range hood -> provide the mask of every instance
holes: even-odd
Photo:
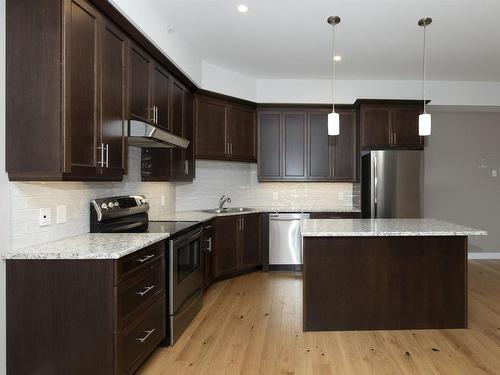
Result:
[[[190,142],[189,141],[170,132],[163,130],[145,122],[131,119],[129,122],[128,141],[128,145],[141,148],[187,148]]]

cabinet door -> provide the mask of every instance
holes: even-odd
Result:
[[[130,77],[129,88],[130,116],[147,122],[153,122],[153,112],[150,103],[150,68],[151,60],[149,56],[135,45],[131,45],[130,50]]]
[[[126,126],[126,83],[127,71],[126,63],[127,45],[128,41],[124,34],[111,23],[104,20],[101,36],[102,53],[101,64],[101,144],[106,145],[106,165],[102,169],[102,174],[122,176],[125,172],[125,159],[124,134]]]
[[[250,161],[256,161],[256,138],[255,111],[251,108],[241,107],[243,106],[230,105],[228,112],[227,125],[227,137],[229,144],[229,150],[230,158],[235,160]]]
[[[307,175],[306,160],[306,112],[285,112],[283,115],[283,179],[287,180],[302,179],[306,179]]]
[[[282,112],[259,112],[258,117],[259,129],[259,133],[258,137],[259,141],[258,168],[258,176],[259,180],[280,180],[282,176],[281,171],[281,126]]]
[[[419,106],[412,106],[408,105],[406,106],[398,106],[393,108],[392,115],[391,130],[393,134],[393,144],[398,147],[417,148],[423,148],[422,138],[418,134],[418,119],[420,112]]]
[[[345,180],[350,181],[357,180],[358,151],[357,138],[357,131],[356,112],[353,110],[339,110],[340,120],[340,134],[331,138],[333,153],[333,179],[341,181]]]
[[[389,147],[391,142],[390,133],[391,125],[390,127],[391,119],[391,107],[382,105],[368,105],[361,105],[361,116],[360,120],[361,126],[361,146],[364,148],[380,148]]]
[[[214,277],[218,277],[236,272],[238,269],[238,252],[237,248],[238,242],[238,226],[239,216],[229,216],[225,217],[217,217],[215,220],[215,238],[214,261]]]
[[[308,162],[308,178],[312,180],[329,180],[332,176],[332,159],[330,143],[332,139],[337,137],[332,137],[328,135],[328,113],[309,113],[308,126],[309,153]],[[343,127],[341,125],[341,135],[343,131]]]
[[[194,156],[194,97],[187,89],[184,93],[184,109],[183,132],[183,137],[191,142],[189,144],[184,153],[184,158],[185,180],[189,181],[193,180],[195,171]]]
[[[154,122],[157,126],[166,130],[170,130],[169,101],[170,81],[169,76],[164,69],[156,64],[152,64],[152,103],[153,111],[156,111],[156,117]]]
[[[183,111],[184,91],[183,87],[173,80],[171,91],[171,97],[170,101],[171,105],[170,109],[171,113],[171,131],[177,135],[183,136],[183,121],[184,115]],[[171,148],[170,167],[170,175],[172,180],[181,180],[185,178],[184,154],[184,150],[180,148]]]
[[[98,86],[99,53],[98,46],[98,12],[83,1],[72,0],[69,8],[68,35],[67,62],[70,66],[67,70],[67,95],[65,104],[67,109],[67,121],[71,130],[66,134],[70,137],[70,149],[69,168],[72,175],[84,177],[98,175],[98,163],[102,161],[99,154],[99,159],[97,159],[97,142],[98,114],[99,97]]]
[[[257,266],[262,264],[261,251],[261,214],[251,214],[249,215],[242,215],[241,218],[239,242],[238,251],[239,249],[239,269],[242,270]]]
[[[196,115],[195,146],[195,153],[196,157],[205,158],[226,159],[227,150],[226,133],[225,127],[226,123],[226,106],[224,102],[207,98],[199,95],[196,100]]]

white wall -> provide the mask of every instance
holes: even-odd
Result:
[[[169,25],[169,21],[165,17],[165,12],[161,11],[162,6],[161,2],[149,0],[111,0],[111,2],[155,44],[167,56],[176,64],[178,68],[194,81],[197,85],[201,85],[202,79],[201,65],[202,59],[193,47],[174,31],[173,33],[168,33]]]
[[[257,81],[253,78],[212,64],[204,61],[202,63],[202,87],[205,89],[224,94],[252,101],[256,101],[257,99],[256,93],[257,85]]]
[[[327,80],[268,79],[258,79],[257,84],[257,102],[262,103],[331,103],[331,81]],[[458,106],[463,105],[496,106],[500,105],[500,82],[460,82],[432,81],[428,83],[427,96],[433,105],[451,105]],[[335,83],[336,103],[352,104],[357,99],[367,98],[412,99],[421,99],[421,82],[408,80],[402,81],[358,81],[340,80]]]
[[[359,184],[342,183],[275,182],[257,183],[257,165],[248,163],[196,160],[196,178],[193,183],[176,184],[176,208],[180,210],[207,209],[217,207],[219,197],[223,194],[232,198],[231,206],[270,207],[277,210],[283,210],[297,208],[308,210],[323,209],[329,210],[342,209],[349,209],[353,207],[359,207]]]
[[[5,65],[6,61],[5,54],[5,0],[0,0],[0,250],[9,247],[10,232],[9,221],[9,215],[10,211],[9,206],[10,202],[9,191],[9,185],[4,166],[5,166]],[[6,346],[5,339],[6,335],[5,328],[5,262],[0,259],[0,374],[6,374]]]
[[[500,112],[434,111],[432,114],[433,126],[432,135],[426,139],[425,156],[424,201],[424,215],[478,228],[489,231],[487,237],[470,237],[469,241],[470,251],[500,251],[500,149],[498,145],[500,138]]]

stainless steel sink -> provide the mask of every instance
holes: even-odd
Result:
[[[240,207],[230,207],[228,208],[216,209],[212,209],[202,210],[202,212],[212,213],[219,214],[228,213],[247,212],[254,211],[256,210],[252,208]]]

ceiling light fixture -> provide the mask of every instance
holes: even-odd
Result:
[[[336,59],[335,50],[335,26],[341,21],[340,17],[336,16],[329,16],[327,21],[332,27],[332,89],[332,112],[328,114],[328,136],[335,136],[340,134],[340,123],[339,114],[335,112],[335,99],[334,95],[335,61],[341,61]]]
[[[334,61],[338,62],[342,60],[342,57],[339,55],[335,55],[333,58]]]
[[[423,113],[419,115],[419,136],[429,136],[431,133],[431,115],[426,112],[426,72],[427,68],[426,53],[426,29],[432,22],[432,18],[428,17],[424,17],[418,21],[418,25],[423,28],[423,50],[422,73],[422,93],[423,109]]]
[[[244,13],[248,12],[248,7],[246,5],[242,4],[241,4],[239,5],[238,5],[237,9],[240,13]]]

